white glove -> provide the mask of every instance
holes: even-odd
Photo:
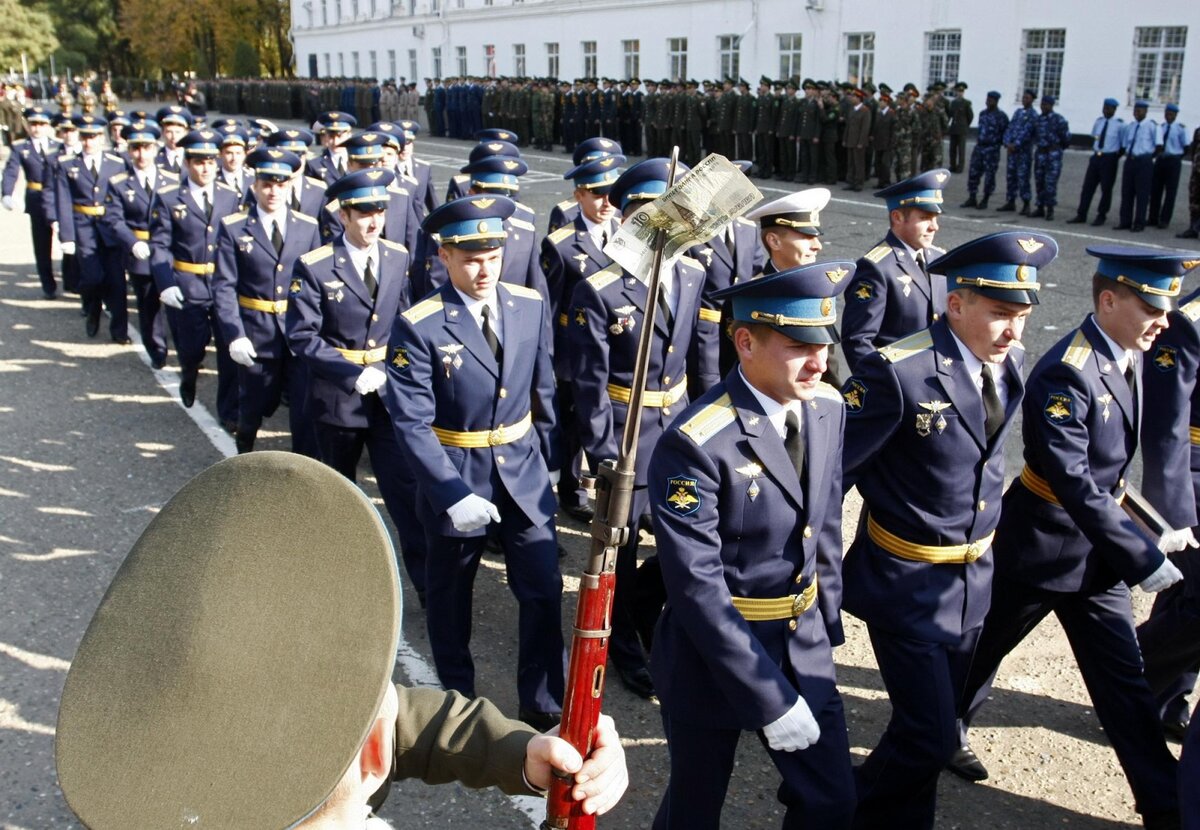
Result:
[[[1165,589],[1183,579],[1183,575],[1179,570],[1169,559],[1165,559],[1163,563],[1148,577],[1139,584],[1140,589],[1147,593],[1156,593]]]
[[[72,241],[61,241],[60,244],[61,253],[65,256],[73,256],[76,252],[76,243]]]
[[[150,248],[147,242],[143,240],[137,240],[131,248],[131,252],[134,258],[140,261],[144,261],[150,258],[151,253]]]
[[[254,363],[254,359],[257,355],[251,341],[246,337],[240,337],[229,343],[229,353],[231,358],[234,362],[246,367],[251,367]]]
[[[9,195],[4,195],[0,200],[0,204],[2,204],[5,209],[10,211],[14,209],[14,203],[12,197]]]
[[[552,487],[556,487],[558,485],[561,478],[561,470],[549,470],[549,480]]]
[[[366,395],[375,392],[385,384],[387,377],[385,372],[373,366],[365,367],[355,383],[355,390],[361,394]]]
[[[1165,554],[1179,552],[1189,547],[1194,548],[1200,547],[1200,543],[1196,539],[1191,528],[1184,528],[1177,530],[1172,530],[1165,533],[1159,542],[1158,548]]]
[[[459,532],[469,532],[482,527],[493,521],[499,523],[501,519],[497,507],[491,502],[475,494],[471,494],[447,508],[447,513],[455,529]]]
[[[785,714],[775,721],[763,727],[763,734],[772,749],[787,752],[804,749],[816,743],[820,736],[820,729],[803,697],[798,697],[797,701]]]
[[[176,309],[182,309],[184,304],[184,297],[181,289],[177,286],[171,286],[159,294],[160,303]]]

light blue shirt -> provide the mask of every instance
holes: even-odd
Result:
[[[1117,153],[1121,148],[1122,133],[1125,122],[1119,117],[1106,118],[1102,116],[1096,119],[1091,133],[1094,137],[1093,148],[1094,152],[1109,153]],[[1100,135],[1104,134],[1103,147],[1100,143]],[[1108,123],[1108,131],[1104,133],[1104,127],[1106,122]]]
[[[1181,156],[1185,151],[1188,144],[1185,126],[1177,120],[1173,123],[1163,123],[1162,128],[1162,144],[1164,148],[1164,154],[1174,156]]]
[[[1121,140],[1122,146],[1130,156],[1151,155],[1159,144],[1160,133],[1157,123],[1151,119],[1147,118],[1139,122],[1134,121],[1124,125]]]

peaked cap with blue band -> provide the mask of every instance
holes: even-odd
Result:
[[[357,119],[353,116],[347,113],[339,111],[328,111],[321,114],[317,119],[317,123],[321,131],[330,132],[341,132],[348,131],[357,125]]]
[[[573,180],[575,187],[585,189],[598,194],[603,194],[608,192],[619,177],[622,171],[620,165],[625,163],[626,157],[622,155],[611,155],[598,157],[584,162],[570,170],[564,175],[564,179]]]
[[[209,129],[200,129],[188,132],[178,143],[184,152],[185,158],[203,158],[214,157],[219,154],[219,134]]]
[[[426,233],[437,238],[439,244],[474,250],[492,249],[503,245],[508,236],[503,222],[516,211],[516,202],[503,196],[477,195],[457,199],[443,205],[428,214],[422,226]]]
[[[248,143],[249,139],[246,133],[240,126],[232,125],[226,125],[219,127],[214,127],[215,131],[220,135],[220,144],[222,147],[233,144],[245,147]]]
[[[419,134],[421,130],[420,124],[418,122],[411,120],[402,120],[397,122],[397,123],[404,131],[409,142],[413,141],[418,133]]]
[[[584,162],[608,156],[625,154],[622,147],[618,142],[611,139],[600,137],[593,137],[585,140],[576,145],[572,156],[573,162],[576,166],[582,165]]]
[[[79,115],[72,118],[72,122],[81,135],[85,136],[92,135],[103,135],[108,122],[102,117],[90,115]]]
[[[520,158],[520,151],[513,143],[498,139],[483,140],[470,150],[468,164],[494,156],[503,156],[511,158]],[[466,172],[464,169],[459,172]]]
[[[287,181],[299,170],[303,163],[298,155],[288,150],[277,148],[260,146],[248,155],[246,159],[246,165],[255,171],[256,178],[277,181]]]
[[[342,145],[346,150],[348,159],[360,163],[367,164],[384,159],[384,146],[390,141],[385,134],[376,132],[364,132],[350,138]]]
[[[518,191],[520,186],[518,177],[528,171],[528,165],[522,159],[505,156],[488,156],[473,162],[462,168],[461,172],[471,175],[471,187],[483,190],[499,190]]]
[[[814,344],[834,344],[840,341],[837,328],[836,299],[846,288],[856,269],[855,263],[848,261],[829,261],[803,265],[763,277],[742,281],[713,293],[713,299],[728,299],[733,320],[766,325],[799,342]]]
[[[170,105],[160,108],[156,113],[155,120],[162,126],[175,125],[190,128],[193,122],[190,112],[184,108],[178,105]]]
[[[289,150],[301,154],[305,153],[315,140],[315,136],[310,130],[289,128],[268,134],[265,141],[268,146]]]
[[[519,141],[519,136],[515,132],[501,128],[486,128],[476,132],[474,138],[479,141],[496,140],[504,141],[515,144]]]
[[[1147,304],[1158,309],[1169,310],[1173,307],[1172,300],[1181,293],[1183,275],[1200,265],[1200,252],[1167,252],[1127,246],[1091,246],[1086,249],[1087,253],[1099,259],[1096,269],[1097,275],[1129,287]]]
[[[327,201],[337,199],[341,208],[352,208],[365,212],[385,210],[390,198],[388,188],[396,178],[393,172],[379,168],[372,168],[347,174],[328,187],[325,194]]]
[[[613,185],[609,193],[609,201],[621,211],[634,202],[652,200],[666,192],[670,165],[670,159],[663,157],[645,159],[625,170]],[[676,165],[676,178],[680,178],[691,169],[681,161]]]
[[[123,139],[129,144],[150,144],[155,143],[161,138],[161,131],[157,125],[152,122],[136,121],[124,127],[121,133]]]
[[[110,110],[105,112],[104,116],[110,126],[117,126],[124,127],[133,122],[130,116],[123,110],[118,109],[116,110]]]
[[[39,106],[32,106],[27,108],[23,112],[23,116],[28,123],[38,123],[51,124],[51,115],[46,108]]]
[[[959,246],[928,263],[930,273],[944,275],[948,291],[966,288],[987,297],[1001,301],[1032,305],[1038,304],[1039,270],[1054,260],[1058,252],[1058,245],[1053,238],[1045,234],[1030,232],[1005,231],[982,236]]]
[[[371,125],[367,128],[367,132],[376,133],[384,136],[387,143],[391,145],[398,150],[403,147],[410,141],[407,132],[400,124],[386,121],[379,121]]]
[[[948,170],[940,168],[924,172],[873,193],[875,197],[886,199],[888,211],[909,207],[915,207],[936,214],[942,213],[943,189],[951,175]]]

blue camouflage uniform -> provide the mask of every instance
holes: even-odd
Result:
[[[1034,167],[1037,198],[1037,205],[1042,208],[1054,208],[1057,203],[1057,186],[1062,170],[1063,151],[1070,145],[1070,132],[1068,122],[1060,113],[1052,112],[1039,114],[1035,121],[1035,163]],[[1054,98],[1050,96],[1043,96],[1043,103],[1054,104]]]
[[[418,482],[419,508],[432,554],[427,560],[428,632],[439,679],[446,688],[475,696],[474,668],[469,649],[474,577],[489,534],[499,538],[509,584],[519,603],[518,696],[522,712],[560,713],[564,686],[560,603],[562,584],[558,563],[553,494],[548,471],[558,469],[549,305],[541,295],[527,287],[498,283],[492,298],[481,298],[498,324],[497,351],[493,352],[466,296],[449,281],[396,318],[390,344],[388,393],[393,403],[393,424]],[[446,245],[494,247],[504,240],[503,218],[517,207],[510,199],[464,199],[434,210],[425,221],[426,231],[439,234]],[[493,503],[501,520],[471,531],[459,531],[446,511],[472,493]]]
[[[855,373],[857,364],[877,349],[929,326],[945,311],[945,282],[928,270],[928,262],[944,252],[933,245],[922,254],[925,266],[914,260],[914,253],[890,230],[886,237],[858,261],[854,283],[846,290],[846,306],[841,327],[842,347],[851,373]],[[909,207],[916,207],[932,213],[942,213],[942,189],[951,174],[944,168],[923,173],[875,193],[875,197],[887,199],[888,211]]]
[[[968,350],[947,316],[926,329],[885,346],[860,361],[841,390],[847,406],[843,489],[858,486],[866,513],[844,562],[844,609],[865,621],[893,711],[881,740],[856,772],[858,797],[855,827],[866,830],[892,823],[902,828],[934,828],[938,774],[959,747],[956,704],[989,603],[993,562],[989,550],[1000,516],[1004,479],[1004,444],[1023,396],[1020,330],[1010,331],[1009,350],[998,362],[986,363]],[[1055,257],[1058,246],[1046,235],[1009,232],[979,237],[933,262],[951,288],[977,291],[989,298],[1025,305],[1037,303],[1037,272]],[[994,409],[989,411],[989,383]]]
[[[62,150],[62,144],[51,136],[42,139],[42,148],[38,147],[32,138],[14,141],[3,171],[1,194],[6,197],[12,196],[19,174],[24,173],[25,185],[24,210],[29,217],[36,267],[43,293],[51,298],[57,293],[57,284],[53,273],[52,258],[52,230],[43,207],[44,187],[53,184],[50,162]],[[42,107],[30,107],[23,112],[27,122],[50,123],[50,116]]]
[[[982,200],[987,200],[994,191],[996,174],[999,164],[1001,151],[1009,123],[1009,116],[997,107],[993,110],[985,109],[979,114],[977,140],[970,159],[967,190],[970,195],[975,196],[982,180],[983,189]],[[988,97],[999,99],[1000,95],[996,92],[989,92]]]
[[[653,825],[656,830],[704,830],[721,826],[721,810],[742,731],[755,731],[783,780],[777,794],[785,809],[782,827],[849,828],[855,804],[843,705],[837,686],[831,648],[844,642],[840,613],[841,573],[841,463],[845,411],[835,388],[819,382],[811,399],[780,403],[751,386],[741,368],[737,368],[682,413],[656,443],[647,477],[667,601],[658,623],[651,660],[670,757],[670,778]],[[789,322],[759,323],[801,343],[836,342],[834,298],[847,284],[826,279],[828,270],[851,272],[851,262],[808,264],[738,284],[717,294],[738,321],[762,320],[764,314],[785,316]],[[821,731],[817,741],[801,751],[772,749],[763,730],[791,711],[802,697]],[[795,415],[798,434],[784,426]]]
[[[1160,572],[1166,560],[1156,545],[1120,507],[1137,446],[1143,407],[1142,385],[1136,380],[1142,355],[1116,347],[1091,316],[1045,353],[1029,376],[1023,412],[1024,468],[1005,494],[1001,522],[996,532],[993,598],[960,701],[960,716],[967,727],[985,701],[1000,662],[1052,611],[1065,630],[1098,716],[1124,770],[1146,827],[1168,827],[1177,810],[1176,763],[1163,740],[1157,706],[1145,678],[1134,626],[1129,588]],[[1096,274],[1115,283],[1120,277],[1146,305],[1166,310],[1179,291],[1179,258],[1133,248],[1088,248],[1100,260]],[[1120,367],[1128,360],[1125,378]]]
[[[1031,200],[1030,176],[1036,132],[1036,124],[1037,114],[1031,106],[1027,107],[1023,106],[1014,111],[1004,135],[1004,144],[1011,148],[1007,154],[1006,202],[1013,203],[1018,197],[1027,203]]]

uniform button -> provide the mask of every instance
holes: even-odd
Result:
[[[367,343],[369,347],[375,347],[376,343],[377,342],[373,339],[368,339]]]
[[[207,226],[207,231],[211,233],[213,230],[213,226],[209,225],[211,226]]]
[[[813,534],[813,530],[812,530],[811,526],[806,526],[804,529],[803,534],[805,538],[811,538]]]
[[[1118,486],[1122,488],[1124,488],[1126,483],[1124,478],[1120,478],[1118,482]]]
[[[498,464],[504,464],[505,462],[505,457],[502,455],[497,455],[496,460]]]
[[[1109,363],[1105,363],[1102,367],[1102,371],[1106,373],[1111,370],[1111,364]]]
[[[800,584],[803,580],[803,574],[797,574],[794,580],[796,584]]]
[[[282,272],[283,270],[283,265],[281,264],[277,264],[276,269],[277,267],[277,271]]]
[[[668,384],[672,381],[671,380],[670,376],[664,376],[663,381],[663,385]]]
[[[672,413],[670,407],[663,407],[663,414],[668,416]]]
[[[206,247],[209,251],[213,251],[214,249],[214,245],[210,244]]]
[[[978,510],[981,512],[986,510],[987,504],[986,500],[980,500],[978,506]]]
[[[277,286],[276,289],[276,293],[278,294],[282,294],[284,290],[282,286]]]
[[[798,627],[798,623],[795,619],[791,619],[788,624],[789,630],[796,631]]]
[[[940,316],[938,313],[934,313],[932,316],[933,321],[936,322],[938,321]]]
[[[500,388],[498,393],[500,398],[506,398],[508,393],[506,389],[504,388]]]
[[[373,313],[371,318],[373,322],[377,322],[379,319],[378,315]]]
[[[671,346],[668,346],[668,352],[673,354],[675,350],[673,345],[669,345]]]

